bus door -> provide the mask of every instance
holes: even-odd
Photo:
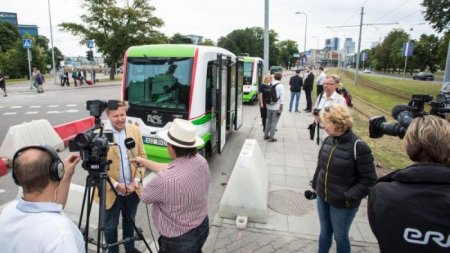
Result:
[[[231,62],[231,59],[228,59],[228,70],[227,91],[227,105],[226,126],[226,130],[227,130],[229,134],[235,129],[234,124],[235,126],[236,104],[236,91],[237,85],[236,76],[237,78],[236,71],[236,66],[235,62]]]
[[[228,60],[226,56],[219,54],[217,58],[218,68],[217,70],[218,74],[217,99],[216,111],[218,112],[217,119],[218,141],[219,147],[218,152],[221,153],[225,145],[226,141],[226,124],[227,102],[227,95],[228,71]]]
[[[234,122],[235,130],[237,130],[242,126],[243,122],[243,85],[244,67],[244,63],[242,59],[238,58],[237,57],[235,66],[236,66],[235,74],[236,76],[235,82],[234,82],[236,86],[234,95],[235,97],[235,115]]]
[[[215,153],[216,150],[218,150],[217,146],[218,142],[218,131],[217,124],[218,120],[217,101],[218,74],[218,69],[215,61],[209,61],[207,67],[207,72],[206,95],[205,112],[211,112],[210,130],[211,132],[210,144],[211,146],[211,155]]]

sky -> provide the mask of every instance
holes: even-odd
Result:
[[[361,49],[369,48],[373,42],[381,42],[386,35],[394,28],[399,28],[409,32],[412,39],[419,39],[421,34],[434,34],[440,37],[424,19],[422,13],[424,9],[420,4],[423,0],[343,0],[339,1],[331,0],[269,0],[269,28],[277,31],[279,40],[294,40],[299,44],[299,51],[303,51],[305,38],[305,27],[307,31],[306,40],[306,49],[317,48],[323,48],[326,38],[339,37],[341,48],[345,37],[353,38],[357,45],[359,30],[361,7],[364,7],[363,24],[361,43]],[[164,21],[164,26],[158,30],[170,37],[175,33],[199,35],[217,42],[220,37],[225,36],[234,30],[257,26],[264,27],[264,0],[148,0],[156,9],[154,15]],[[86,56],[87,45],[79,45],[80,38],[73,36],[69,33],[61,30],[57,25],[66,22],[82,23],[80,17],[85,11],[80,7],[83,0],[0,0],[0,12],[17,12],[19,24],[34,24],[38,26],[39,34],[51,38],[48,2],[50,6],[53,39],[54,46],[58,47],[65,56]],[[294,14],[300,11],[307,14]],[[355,26],[353,27],[337,27],[339,26]],[[399,23],[385,25],[387,23]],[[305,22],[307,16],[307,26]]]

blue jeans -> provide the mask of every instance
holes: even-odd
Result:
[[[104,234],[106,243],[109,244],[114,243],[118,241],[118,235],[117,228],[118,226],[120,213],[122,212],[122,221],[123,239],[134,236],[134,229],[133,224],[129,222],[125,215],[121,210],[119,199],[116,198],[115,202],[111,208],[105,210],[105,223]],[[127,196],[119,196],[123,203],[129,214],[134,223],[137,210],[138,205],[140,200],[136,193],[134,193]],[[130,251],[134,249],[134,241],[131,241],[123,244],[126,252]],[[108,251],[110,253],[119,253],[119,245],[116,245],[109,248]]]
[[[289,111],[292,111],[293,101],[294,103],[294,97],[295,99],[295,112],[298,112],[299,111],[298,108],[300,96],[301,92],[291,92],[289,108]]]
[[[207,238],[209,233],[209,221],[207,216],[202,223],[197,227],[184,234],[177,237],[171,238],[163,236],[160,236],[158,240],[159,245],[159,249],[158,253],[201,253],[202,251],[201,249]]]
[[[349,236],[350,227],[359,207],[351,208],[337,208],[327,203],[319,196],[317,196],[317,205],[319,217],[320,225],[319,248],[318,253],[328,253],[330,248],[332,244],[332,239],[333,233],[337,248],[337,253],[350,253],[351,251]]]

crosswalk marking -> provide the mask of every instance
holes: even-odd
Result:
[[[48,105],[48,108],[52,108],[59,107],[59,105]]]
[[[3,113],[3,115],[13,115],[18,113],[16,112],[7,112]]]
[[[4,189],[0,189],[0,194],[4,192],[6,191]]]
[[[58,114],[61,112],[59,111],[47,111],[47,114]]]
[[[79,110],[72,109],[74,110],[67,110],[64,112],[73,113],[79,112]]]
[[[19,109],[23,107],[21,106],[12,106],[9,108],[14,109]]]
[[[78,105],[74,104],[67,104],[66,107],[75,107]]]
[[[37,111],[29,111],[25,112],[25,114],[36,114],[39,112]]]
[[[42,106],[40,105],[34,105],[30,106],[30,108],[39,108]]]

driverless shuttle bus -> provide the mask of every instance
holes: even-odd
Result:
[[[244,84],[243,89],[244,94],[243,97],[243,103],[250,103],[255,104],[258,99],[258,88],[262,81],[263,65],[263,59],[256,57],[243,57],[244,65],[244,73],[243,80]]]
[[[161,44],[156,45],[133,46],[128,49],[124,58],[124,65],[122,98],[128,101],[130,106],[127,113],[128,121],[140,126],[147,155],[149,159],[159,162],[167,162],[171,160],[167,150],[166,143],[158,137],[157,132],[169,128],[174,118],[182,118],[190,121],[197,127],[197,133],[205,141],[205,145],[199,148],[199,153],[208,154],[221,153],[226,143],[228,133],[240,128],[242,121],[243,65],[243,61],[227,50],[217,47],[190,45]]]

